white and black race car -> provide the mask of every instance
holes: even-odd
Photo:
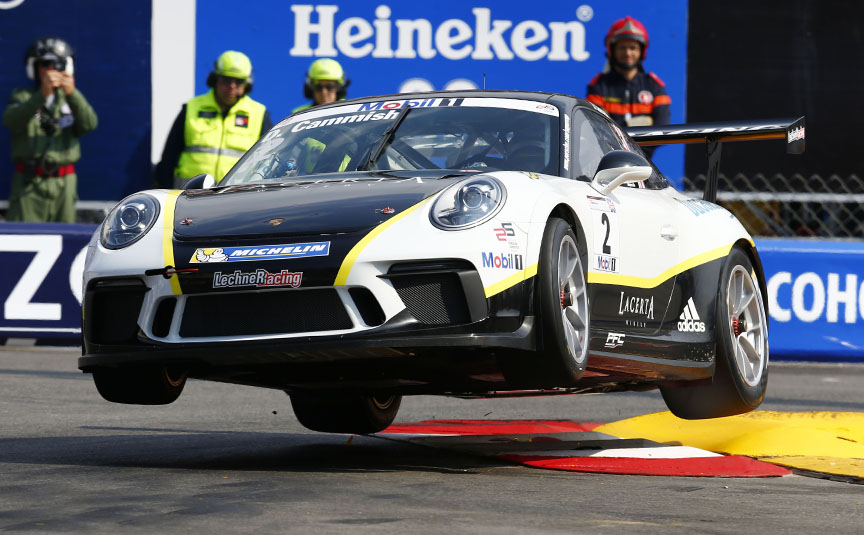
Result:
[[[768,340],[764,275],[751,237],[732,214],[714,203],[720,141],[783,138],[791,152],[803,150],[803,121],[669,126],[622,131],[596,106],[567,95],[531,92],[465,91],[398,95],[343,101],[292,115],[268,132],[217,185],[205,174],[191,180],[186,190],[152,190],[131,195],[115,206],[90,243],[86,260],[81,370],[91,373],[103,398],[118,403],[163,404],[176,400],[188,377],[285,390],[302,425],[320,431],[366,433],[382,430],[394,420],[402,395],[429,394],[480,397],[660,389],[669,408],[683,418],[706,418],[746,412],[761,404],[767,384]],[[712,167],[704,199],[691,198],[673,189],[638,146],[708,140]]]

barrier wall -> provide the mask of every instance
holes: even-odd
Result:
[[[864,360],[864,242],[842,242],[762,239],[756,242],[766,273],[770,321],[770,347],[772,356],[801,360]]]
[[[0,338],[28,338],[62,340],[75,340],[80,338],[81,316],[82,280],[86,246],[97,226],[80,224],[50,224],[0,223],[0,301],[3,305],[0,320]]]
[[[864,243],[760,239],[757,243],[766,273],[769,301],[771,358],[789,360],[864,361]],[[34,338],[42,340],[61,340],[70,343],[80,338],[80,318],[81,284],[86,246],[96,225],[22,224],[0,223],[0,301],[3,305],[0,320],[0,338]]]

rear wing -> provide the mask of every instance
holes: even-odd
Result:
[[[796,119],[787,119],[759,121],[710,123],[699,123],[626,128],[625,130],[640,146],[654,146],[670,144],[684,144],[705,142],[708,156],[708,172],[703,199],[712,202],[716,200],[722,142],[779,139],[785,139],[787,153],[796,154],[804,153],[805,147],[805,120],[803,116]]]

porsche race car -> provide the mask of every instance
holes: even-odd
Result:
[[[81,369],[92,374],[99,393],[110,402],[161,405],[177,400],[188,377],[287,391],[298,420],[311,430],[370,434],[386,428],[396,416],[402,396],[420,394],[483,397],[659,389],[672,412],[683,418],[711,418],[753,410],[765,397],[769,357],[764,274],[753,241],[734,215],[713,202],[721,141],[783,138],[791,152],[803,150],[803,120],[651,127],[622,131],[601,109],[581,99],[559,94],[507,91],[466,91],[395,95],[342,101],[293,114],[262,137],[218,184],[205,174],[190,180],[185,190],[151,190],[130,195],[116,206],[93,237],[86,256]],[[707,141],[713,155],[704,199],[678,192],[645,156],[639,145]]]

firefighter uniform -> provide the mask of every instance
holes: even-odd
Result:
[[[587,100],[605,109],[612,119],[620,126],[644,126],[668,124],[670,119],[670,99],[665,90],[665,84],[653,73],[637,72],[634,78],[628,81],[614,69],[606,73],[599,74],[589,83]]]
[[[67,96],[61,88],[46,99],[42,94],[40,86],[15,90],[3,115],[3,122],[11,131],[11,155],[16,169],[12,179],[7,220],[31,222],[76,222],[75,204],[77,200],[77,176],[74,165],[81,157],[79,138],[97,127],[98,117],[81,92],[77,89]]]

